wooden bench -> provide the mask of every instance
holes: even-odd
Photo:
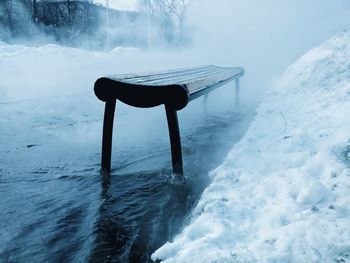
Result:
[[[161,105],[165,105],[165,109],[167,118],[170,138],[173,172],[177,174],[183,175],[183,167],[180,135],[177,115],[177,111],[182,109],[191,101],[225,84],[230,81],[235,80],[235,103],[238,107],[239,99],[239,78],[244,75],[244,70],[238,67],[226,68],[228,67],[206,66],[190,68],[148,73],[146,74],[124,74],[100,78],[95,82],[94,89],[96,96],[105,103],[105,107],[102,144],[102,169],[109,174],[111,165],[112,138],[114,114],[117,99],[129,105],[137,107],[153,107]]]

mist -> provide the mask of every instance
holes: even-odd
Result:
[[[332,36],[349,28],[350,6],[349,1],[343,0],[328,1],[324,0],[317,1],[291,0],[284,1],[272,0],[261,1],[257,0],[220,0],[216,1],[210,0],[197,0],[191,3],[187,21],[195,28],[193,38],[193,51],[200,56],[201,63],[231,66],[241,66],[245,68],[246,74],[243,79],[244,84],[242,90],[243,96],[247,96],[257,102],[266,91],[287,67],[310,49],[320,44]]]
[[[99,15],[98,40],[91,39],[90,46],[98,47],[99,51],[84,50],[53,45],[32,47],[2,44],[0,50],[4,55],[1,60],[0,85],[1,102],[11,101],[66,94],[91,93],[93,84],[98,77],[129,72],[164,70],[169,68],[188,67],[206,64],[212,64],[222,66],[239,66],[244,68],[246,73],[241,80],[242,94],[241,98],[242,102],[254,108],[268,89],[287,67],[311,48],[321,43],[330,37],[349,28],[350,4],[347,0],[336,0],[331,3],[325,0],[320,0],[316,3],[299,0],[288,0],[284,1],[270,0],[263,1],[253,0],[246,1],[240,0],[231,1],[227,0],[189,0],[185,20],[185,35],[190,36],[190,41],[184,45],[180,41],[171,45],[161,45],[159,28],[155,19],[151,25],[153,34],[152,47],[147,48],[145,16],[137,16],[134,23],[126,16],[121,16],[121,19],[111,20],[111,39],[117,39],[107,52],[105,48],[105,17]],[[217,105],[227,91],[221,89],[211,94],[211,106]],[[131,40],[129,35],[136,31],[135,39],[143,35],[143,40]],[[126,45],[132,42],[141,44],[131,48]],[[117,43],[126,47],[116,47]],[[233,84],[229,84],[227,89],[232,88]],[[50,41],[46,36],[45,41]]]
[[[300,0],[286,1],[268,0],[264,1],[252,0],[247,1],[241,0],[232,1],[226,0],[194,0],[188,3],[185,25],[186,35],[192,36],[189,45],[157,45],[154,40],[149,50],[145,44],[137,48],[111,46],[111,51],[93,51],[85,49],[71,48],[55,45],[48,45],[33,47],[0,43],[0,54],[3,54],[0,61],[0,103],[56,96],[67,96],[81,94],[92,96],[93,83],[98,77],[130,72],[143,72],[209,64],[224,66],[239,66],[244,68],[246,73],[241,80],[241,101],[243,106],[255,109],[263,96],[287,67],[311,48],[321,43],[330,37],[341,32],[349,27],[350,5],[346,0],[334,0],[331,5],[327,0],[319,0],[317,4]],[[233,103],[233,83],[210,94],[209,104],[211,109]],[[127,26],[111,28],[111,34],[122,36],[127,30],[129,38],[132,26],[125,17]],[[185,119],[189,111],[200,112],[204,106],[199,102],[192,102],[188,111],[187,108],[182,115]],[[133,31],[146,36],[147,26],[136,18],[138,28]],[[95,41],[99,43],[104,41],[100,38]],[[102,21],[100,30],[105,29]],[[140,119],[145,117],[140,113]],[[98,104],[102,110],[103,105]],[[154,37],[159,39],[159,35]]]
[[[52,35],[52,27],[29,23],[33,18],[29,12],[26,16],[12,15],[21,30],[14,34],[0,27],[0,178],[4,186],[0,193],[2,217],[0,224],[5,234],[0,240],[0,258],[11,261],[26,261],[30,258],[37,261],[112,261],[141,256],[147,257],[180,231],[211,179],[208,173],[222,164],[228,153],[245,136],[261,100],[286,68],[306,52],[332,36],[349,28],[350,4],[348,0],[319,1],[293,0],[193,0],[188,2],[183,28],[186,41],[177,41],[173,32],[164,32],[157,17],[151,17],[151,34],[147,34],[147,15],[138,12],[112,11],[109,23],[110,43],[107,43],[106,9],[99,5],[91,8],[97,15],[93,19],[91,31],[84,34],[81,30],[86,24],[78,12],[79,23],[72,27],[64,22]],[[169,135],[163,106],[150,109],[135,109],[118,101],[114,127],[111,184],[106,187],[100,172],[101,145],[104,105],[93,93],[93,85],[97,78],[122,73],[151,71],[207,65],[244,67],[246,73],[241,79],[240,109],[234,109],[234,83],[230,83],[210,93],[207,100],[196,99],[178,113],[182,138],[186,185],[175,185],[172,181]],[[65,10],[64,3],[60,0],[60,9]],[[23,12],[24,6],[19,6],[18,13]],[[0,26],[5,20],[0,15]],[[175,30],[170,25],[167,30]]]

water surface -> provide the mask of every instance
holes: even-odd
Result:
[[[230,100],[215,108],[204,104],[200,99],[179,113],[182,137],[185,179],[181,184],[171,173],[171,162],[166,120],[163,108],[149,109],[134,109],[118,103],[115,124],[112,163],[113,168],[108,182],[101,176],[100,159],[103,106],[92,94],[81,94],[69,98],[55,97],[26,101],[2,103],[0,107],[0,170],[0,261],[7,262],[148,262],[152,253],[181,230],[198,198],[209,182],[208,173],[222,162],[226,154],[244,133],[252,116],[252,111],[242,108],[240,114],[230,107]]]

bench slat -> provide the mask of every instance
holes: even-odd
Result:
[[[210,85],[210,83],[214,84],[222,80],[226,80],[231,77],[238,75],[243,74],[243,69],[239,68],[227,68],[212,66],[203,66],[203,67],[175,70],[159,72],[155,72],[150,74],[130,74],[114,75],[107,78],[126,84],[136,85],[151,86],[165,86],[177,84],[178,85],[183,85],[187,87],[190,94],[202,88],[205,88]]]
[[[174,72],[167,74],[165,73],[152,75],[150,76],[138,76],[131,78],[127,78],[127,79],[119,77],[120,76],[115,76],[109,77],[112,79],[121,82],[135,85],[158,86],[165,86],[173,84],[176,82],[179,83],[179,81],[194,78],[195,76],[199,76],[202,74],[209,74],[214,69],[206,67],[208,68],[195,69],[187,70],[186,71]]]
[[[235,76],[230,73],[223,73],[218,76],[214,76],[210,77],[211,78],[197,80],[189,83],[186,86],[190,93],[191,94],[192,94],[199,91],[199,90],[203,90],[216,85],[220,83],[221,82],[226,81],[233,78]]]
[[[195,81],[204,79],[212,77],[213,75],[220,74],[227,71],[225,70],[227,69],[218,68],[216,69],[212,69],[203,71],[190,74],[186,74],[173,76],[170,77],[151,80],[142,81],[141,84],[144,85],[148,85],[152,86],[155,85],[159,86],[164,85],[169,85],[169,83],[174,84],[186,85],[187,84]]]
[[[136,73],[131,73],[114,75],[108,76],[111,78],[121,80],[135,79],[142,78],[146,78],[146,79],[150,78],[154,78],[158,76],[165,76],[177,74],[182,75],[180,74],[185,74],[189,72],[193,73],[197,71],[198,72],[202,70],[205,70],[214,66],[201,66],[199,67],[175,69],[174,69],[163,71],[152,72],[142,73],[134,74]]]

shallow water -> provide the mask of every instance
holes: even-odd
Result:
[[[28,101],[6,103],[0,104],[0,231],[0,262],[74,262],[79,261],[102,262],[147,262],[154,251],[181,230],[198,198],[209,182],[208,172],[221,163],[227,153],[244,133],[252,117],[252,111],[243,108],[240,113],[234,112],[224,105],[215,110],[203,104],[200,100],[179,113],[182,137],[184,166],[186,181],[179,184],[171,175],[171,163],[166,121],[163,108],[138,110],[118,104],[115,125],[111,176],[109,182],[103,179],[100,170],[100,156],[103,104],[98,102],[92,94],[82,94],[70,98],[54,97]]]

